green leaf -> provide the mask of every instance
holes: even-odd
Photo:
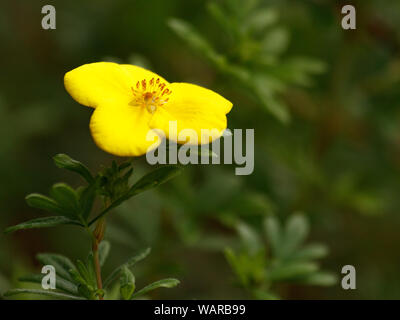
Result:
[[[110,245],[109,241],[104,240],[104,241],[101,242],[98,249],[99,253],[99,260],[100,266],[103,266],[109,254],[111,245]]]
[[[27,289],[26,289],[13,289],[8,291],[3,295],[6,296],[10,296],[20,294],[34,294],[48,296],[54,298],[60,299],[79,300],[84,300],[84,298],[73,295],[66,294],[52,291],[48,290]]]
[[[248,284],[248,276],[245,271],[244,273],[243,266],[244,266],[239,259],[239,258],[231,248],[225,248],[224,253],[225,257],[228,263],[236,275],[238,277],[241,284],[246,287]]]
[[[262,49],[264,53],[275,54],[273,55],[278,55],[284,52],[287,48],[289,44],[289,34],[287,30],[285,28],[281,27],[277,27],[267,32],[263,40],[262,41]]]
[[[53,265],[56,270],[56,274],[64,279],[68,280],[73,282],[73,279],[70,274],[70,270],[76,270],[76,268],[74,264],[70,261],[70,259],[62,255],[58,254],[45,253],[41,253],[36,255],[36,259],[44,265]]]
[[[262,31],[267,27],[274,24],[278,21],[279,16],[277,11],[272,9],[267,8],[269,9],[264,9],[256,10],[252,15],[248,21],[247,27],[252,31],[254,31],[258,32]]]
[[[148,256],[150,254],[151,250],[149,247],[141,252],[137,255],[131,258],[125,263],[117,268],[110,274],[106,280],[105,279],[104,286],[105,288],[109,286],[118,276],[123,268],[126,267],[130,268],[131,267]]]
[[[269,292],[265,290],[257,289],[253,290],[252,289],[252,293],[257,300],[279,300],[280,298],[276,294]]]
[[[220,25],[226,32],[227,34],[232,36],[236,38],[238,36],[237,33],[236,27],[234,24],[233,20],[228,16],[226,14],[223,10],[217,3],[213,2],[209,2],[207,5],[207,8],[209,12],[213,17]]]
[[[86,280],[82,277],[78,271],[74,269],[70,269],[69,272],[70,276],[72,277],[74,281],[80,285],[86,286],[87,284]],[[79,290],[79,285],[78,287],[78,292]],[[89,296],[84,295],[87,297]]]
[[[80,211],[83,219],[86,221],[90,214],[93,206],[96,195],[96,193],[97,189],[95,184],[94,183],[82,189],[79,195],[79,199]]]
[[[47,212],[60,214],[64,215],[65,213],[61,207],[57,204],[57,202],[50,198],[46,196],[37,193],[33,193],[28,195],[25,199],[28,205],[31,207],[47,211]]]
[[[72,158],[65,154],[57,154],[57,155],[53,157],[55,164],[58,168],[63,168],[77,173],[81,175],[87,182],[92,183],[94,179],[90,172],[88,168],[80,162],[76,160],[72,159]]]
[[[131,166],[132,163],[129,161],[128,162],[124,162],[119,165],[118,168],[119,171],[122,171],[130,166]]]
[[[56,276],[56,288],[63,291],[76,295],[78,294],[78,286],[72,282],[69,281],[64,279],[57,275]],[[19,281],[24,282],[28,282],[41,284],[44,276],[43,274],[31,274],[29,275],[23,276],[19,278]]]
[[[267,272],[267,275],[271,281],[285,281],[293,280],[300,277],[308,276],[312,273],[318,270],[318,265],[314,263],[294,263],[292,264],[279,266],[272,269]]]
[[[262,107],[280,121],[284,124],[289,123],[290,119],[290,114],[288,110],[286,105],[281,102],[276,96],[276,93],[272,92],[269,86],[273,82],[271,82],[264,77],[263,81],[256,82],[253,79],[254,85],[252,89]],[[279,86],[279,83],[274,85]],[[281,90],[277,88],[274,90]]]
[[[279,252],[282,235],[281,234],[281,227],[279,222],[277,218],[273,217],[267,217],[264,221],[264,229],[273,253],[276,254]]]
[[[284,240],[281,246],[280,250],[277,254],[282,257],[284,256],[286,257],[293,253],[300,245],[305,239],[308,234],[309,230],[309,225],[306,219],[303,215],[299,214],[293,214],[288,220],[286,224],[285,231]]]
[[[315,59],[311,59],[303,57],[295,57],[286,60],[282,62],[277,71],[277,75],[283,80],[293,84],[304,86],[309,86],[313,84],[313,80],[311,75],[315,74],[319,74],[323,72],[327,69],[326,64],[320,61]]]
[[[130,271],[127,266],[123,267],[121,271],[120,282],[120,289],[121,297],[125,300],[130,300],[135,289],[135,278],[131,271]]]
[[[96,277],[94,260],[94,256],[92,252],[91,251],[88,255],[87,260],[87,269],[90,282],[89,282],[92,286],[97,288],[97,284]]]
[[[78,291],[80,295],[90,300],[94,300],[96,297],[95,298],[94,288],[92,288],[92,290],[88,288],[87,284],[79,284],[78,287]]]
[[[328,250],[326,246],[321,244],[312,244],[305,246],[302,248],[293,253],[290,258],[294,260],[308,260],[317,259],[325,257],[328,253]]]
[[[248,88],[252,87],[251,81],[253,77],[253,76],[252,72],[242,66],[226,63],[224,65],[220,66],[220,71],[228,76],[233,78],[237,80],[244,88]]]
[[[170,28],[180,37],[194,50],[209,60],[215,65],[219,67],[225,64],[225,58],[221,55],[215,52],[215,51],[208,41],[202,36],[189,24],[184,21],[174,18],[170,18],[167,23]]]
[[[242,222],[238,222],[236,225],[237,232],[239,233],[240,238],[241,238],[250,254],[254,254],[262,248],[262,245],[261,240],[256,232],[251,227],[246,224]]]
[[[233,1],[228,2],[228,5],[237,7],[237,10],[242,14],[246,14],[246,15],[250,12],[254,11],[255,10],[259,10],[258,6],[260,5],[260,0],[255,0],[237,1],[233,0]]]
[[[140,296],[145,294],[150,291],[154,290],[161,287],[168,288],[172,288],[178,285],[180,282],[179,280],[171,278],[167,278],[169,279],[165,279],[157,281],[145,287],[133,294],[131,298],[133,299]]]
[[[89,226],[91,225],[100,218],[104,216],[107,212],[116,207],[133,196],[148,190],[156,187],[166,182],[176,176],[182,171],[182,167],[175,165],[167,165],[159,168],[149,173],[144,176],[132,186],[128,192],[114,202],[100,213],[99,215],[89,222]]]
[[[131,176],[133,172],[133,168],[131,168],[123,175],[122,180],[125,181],[129,181],[129,179]]]
[[[90,272],[82,261],[78,259],[76,262],[76,266],[81,276],[85,281],[86,284],[93,286],[94,283]]]
[[[78,195],[74,189],[64,183],[58,183],[53,185],[50,191],[50,194],[53,198],[59,205],[65,213],[67,215],[73,217],[77,217],[80,213],[79,208]]]
[[[236,253],[230,248],[226,248],[224,251],[225,256],[228,262],[236,275],[239,279],[241,285],[246,288],[250,288],[250,284],[256,283],[260,283],[264,280],[265,276],[266,258],[265,254],[263,250],[250,254],[248,252],[244,251]]]
[[[329,286],[333,285],[337,283],[337,277],[333,274],[326,272],[317,272],[305,277],[301,279],[301,283],[303,284],[321,286]]]
[[[51,216],[49,217],[39,218],[24,222],[20,224],[13,226],[10,227],[5,230],[5,233],[16,232],[14,231],[20,230],[38,228],[45,228],[68,224],[81,226],[82,225],[78,222],[67,217],[61,216]]]
[[[132,186],[129,192],[129,197],[156,187],[164,183],[181,173],[182,167],[174,165],[167,165],[159,168],[149,173],[144,176]]]

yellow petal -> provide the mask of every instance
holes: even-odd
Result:
[[[166,83],[166,81],[154,73],[140,67],[131,65],[121,65],[109,62],[95,62],[97,63],[85,64],[67,73],[64,78],[65,87],[67,91],[76,101],[85,106],[96,107],[102,104],[109,103],[117,103],[126,104],[132,100],[132,92],[131,88],[135,86],[137,82],[145,79],[148,81],[152,78],[159,78]]]
[[[131,81],[135,86],[138,80],[139,81],[146,79],[148,83],[153,77],[156,80],[158,78],[167,85],[169,83],[163,78],[155,73],[140,67],[134,65],[124,64],[119,65],[126,71],[128,72],[131,79]]]
[[[90,123],[90,129],[95,142],[100,148],[109,153],[119,156],[139,156],[157,147],[161,141],[154,133],[151,141],[146,141],[146,136],[149,132],[153,132],[148,125],[152,114],[147,112],[145,108],[133,107],[128,105],[102,104],[94,110]]]
[[[185,141],[177,141],[183,143],[190,141],[198,144],[202,143],[201,139],[202,135],[201,129],[214,130],[208,138],[203,134],[203,142],[208,143],[221,136],[227,125],[226,114],[232,109],[232,103],[218,94],[212,91],[196,85],[185,83],[171,83],[168,88],[173,92],[169,96],[169,101],[162,107],[157,108],[149,125],[152,128],[163,130],[168,138],[176,141],[176,137],[169,129],[169,125],[170,121],[177,121],[177,134],[185,132],[188,137]],[[194,130],[194,135],[187,134],[190,130],[185,129]]]
[[[96,107],[102,103],[107,103],[112,102],[125,104],[129,102],[131,90],[130,88],[133,84],[130,75],[119,65],[115,63],[105,62],[96,62],[98,63],[85,64],[65,74],[64,80],[64,84],[67,91],[76,101],[85,106]]]

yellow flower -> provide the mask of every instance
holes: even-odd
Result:
[[[145,154],[150,146],[157,147],[154,141],[147,141],[146,136],[151,129],[161,129],[169,139],[176,140],[176,136],[169,132],[169,121],[176,121],[178,134],[185,129],[190,129],[197,133],[197,144],[201,144],[201,129],[216,129],[209,142],[219,137],[227,126],[226,114],[231,110],[232,104],[217,93],[199,86],[187,83],[169,83],[157,74],[137,66],[104,62],[83,65],[65,74],[64,81],[65,87],[69,94],[78,102],[83,105],[95,108],[90,121],[90,129],[95,142],[99,147],[107,152],[120,156],[137,156]],[[158,138],[158,144],[162,141]],[[176,141],[180,143],[184,143],[184,141]]]

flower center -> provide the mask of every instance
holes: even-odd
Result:
[[[158,107],[162,106],[169,101],[168,97],[172,92],[167,88],[165,83],[161,82],[159,78],[152,78],[149,82],[145,79],[137,82],[135,87],[131,87],[134,99],[129,104],[133,106],[145,107],[148,112],[152,114],[156,111]]]

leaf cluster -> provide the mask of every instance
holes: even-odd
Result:
[[[134,265],[148,256],[151,250],[148,248],[129,259],[123,264],[116,268],[109,274],[104,283],[104,288],[98,289],[96,282],[95,267],[93,261],[93,252],[89,253],[85,261],[79,260],[74,263],[68,258],[59,254],[52,254],[46,253],[37,255],[37,260],[44,265],[53,265],[56,271],[56,290],[30,289],[26,289],[22,288],[9,290],[4,296],[13,296],[19,294],[32,294],[41,295],[56,299],[83,300],[95,300],[99,297],[104,297],[108,299],[120,299],[129,300],[139,298],[144,296],[151,291],[162,287],[167,288],[172,288],[179,284],[178,280],[171,278],[163,279],[152,283],[136,291],[135,278],[131,270]],[[110,243],[104,240],[99,247],[99,255],[100,265],[103,266],[107,258],[110,251]],[[18,279],[22,282],[41,284],[45,274],[29,274]],[[120,289],[115,292],[113,285]],[[120,283],[114,284],[118,278]]]
[[[322,73],[325,69],[325,64],[316,59],[302,56],[292,56],[288,57],[284,54],[290,46],[290,34],[287,28],[279,24],[279,12],[272,7],[262,7],[258,0],[251,0],[244,3],[240,0],[227,0],[220,2],[209,2],[207,9],[216,22],[227,40],[226,45],[218,50],[216,45],[188,22],[175,18],[169,20],[168,25],[191,49],[206,59],[219,73],[232,80],[241,88],[254,98],[255,102],[281,122],[286,123],[291,119],[282,95],[291,86],[308,86],[312,84],[312,75]]]
[[[295,213],[287,219],[286,223],[282,224],[276,217],[266,217],[263,226],[263,234],[259,234],[255,229],[238,220],[235,227],[241,240],[241,247],[235,250],[231,248],[225,248],[225,256],[236,276],[239,284],[250,292],[255,299],[274,299],[278,298],[273,289],[277,284],[288,283],[294,283],[306,285],[329,286],[336,283],[336,276],[329,272],[321,271],[317,259],[321,259],[329,253],[326,246],[318,243],[312,244],[303,244],[309,233],[309,223],[303,214]],[[266,240],[266,245],[263,239],[264,235]]]
[[[171,165],[162,166],[147,174],[140,179],[135,183],[131,184],[130,180],[133,170],[131,162],[125,162],[119,165],[113,160],[111,167],[108,167],[94,176],[85,165],[65,154],[58,154],[53,158],[56,166],[79,174],[88,184],[74,188],[65,183],[57,183],[52,186],[48,196],[36,193],[29,194],[26,198],[26,201],[29,206],[48,212],[55,215],[33,219],[8,228],[4,231],[7,233],[25,229],[53,227],[60,225],[75,225],[86,228],[90,227],[95,222],[110,212],[110,210],[118,206],[135,195],[156,187],[180,173],[181,168],[179,166]],[[96,198],[101,198],[105,204],[104,209],[94,214],[93,210]]]

